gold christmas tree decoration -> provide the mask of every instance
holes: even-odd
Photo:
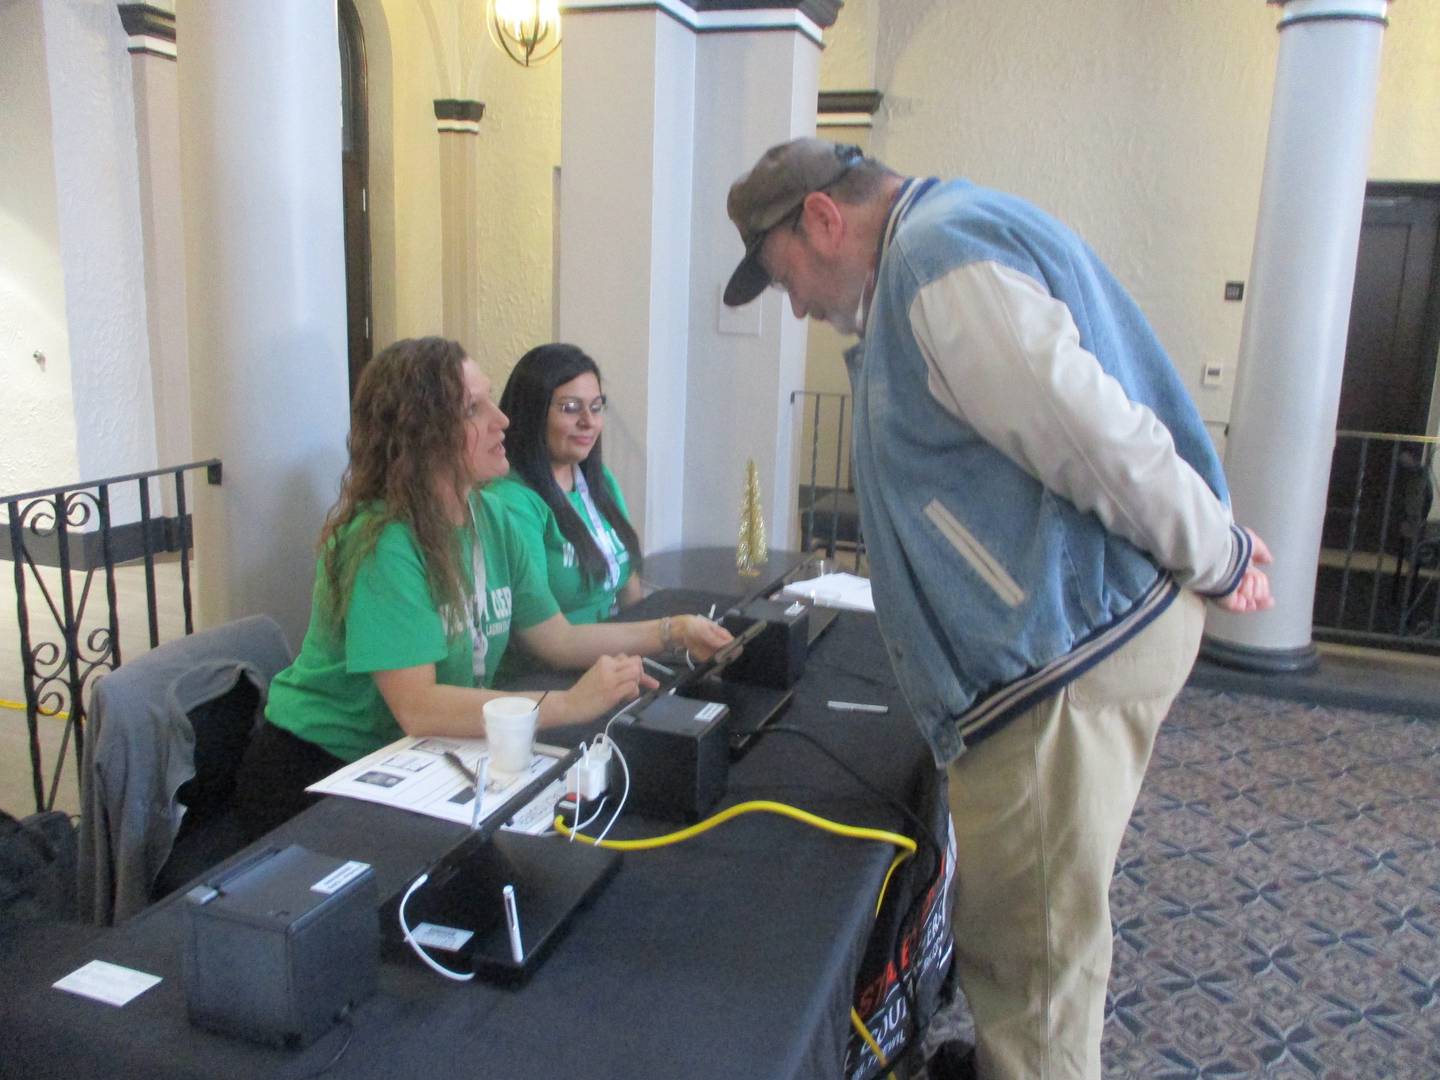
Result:
[[[739,537],[736,559],[737,569],[742,576],[759,576],[759,567],[768,561],[765,525],[761,509],[761,499],[758,470],[753,459],[749,459],[747,463],[745,484],[740,518]]]

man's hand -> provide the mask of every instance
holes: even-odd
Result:
[[[1273,558],[1266,544],[1253,530],[1245,528],[1253,543],[1252,556],[1239,585],[1234,591],[1215,601],[1222,609],[1236,613],[1256,612],[1271,608],[1274,602],[1271,594],[1268,576],[1257,567],[1272,564]]]

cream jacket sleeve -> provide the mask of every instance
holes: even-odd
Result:
[[[1070,310],[1033,278],[992,261],[961,265],[917,293],[908,317],[927,364],[929,388],[934,398],[1051,491],[1096,514],[1106,528],[1148,552],[1183,585],[1205,594],[1231,586],[1249,549],[1228,508],[1176,450],[1169,431],[1151,410],[1130,400],[1120,385],[1082,345]]]

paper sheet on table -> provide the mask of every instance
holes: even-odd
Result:
[[[489,751],[485,740],[435,736],[413,737],[406,736],[346,766],[307,788],[310,792],[338,795],[379,803],[469,825],[474,813],[474,785],[444,754],[448,751],[458,756],[472,774]],[[527,771],[512,778],[488,777],[478,817],[481,822],[521,789],[540,776],[565,754],[563,749],[536,743],[534,757]],[[552,807],[563,793],[563,780],[555,780],[504,828],[534,834],[542,833],[553,821]]]
[[[842,572],[827,574],[814,578],[789,583],[782,591],[784,596],[810,600],[816,605],[844,610],[874,612],[870,579]]]
[[[54,988],[116,1006],[123,1006],[135,997],[162,981],[162,977],[99,960],[93,960],[52,984]]]

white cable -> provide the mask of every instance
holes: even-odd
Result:
[[[604,840],[620,816],[627,798],[630,785],[630,775],[625,757],[617,745],[613,741],[609,740],[612,752],[619,760],[621,764],[624,780],[621,796],[611,819],[596,841],[597,845]]]
[[[595,808],[590,817],[586,819],[583,823],[577,824],[571,832],[572,838],[575,832],[579,832],[588,827],[598,818],[603,811],[607,796],[602,796],[596,804]],[[577,819],[579,811],[577,803]]]
[[[474,977],[474,973],[460,973],[444,967],[427,955],[422,946],[413,936],[405,918],[406,905],[412,894],[428,881],[428,873],[423,873],[408,888],[403,896],[398,908],[398,919],[405,940],[425,964],[444,977],[457,981],[471,981]]]
[[[582,784],[577,773],[577,779],[575,797],[575,820],[579,819],[583,796],[581,789]],[[582,764],[584,769],[588,771],[588,766],[590,746],[589,742],[585,740],[582,744]],[[574,843],[574,829],[568,838],[570,843]]]
[[[643,699],[643,695],[635,698],[613,714],[607,723],[604,733],[605,738],[609,741],[609,732],[612,725]]]

